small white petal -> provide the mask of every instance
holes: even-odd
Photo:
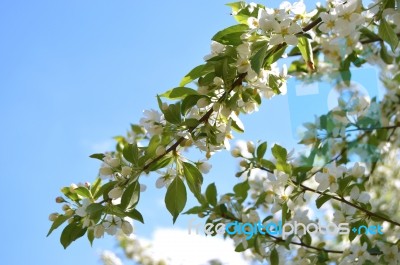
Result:
[[[117,199],[121,197],[123,193],[123,192],[122,188],[118,187],[117,188],[113,188],[110,192],[109,190],[108,196],[113,199]]]
[[[296,46],[298,42],[298,40],[296,36],[294,35],[288,35],[284,37],[285,42],[289,45],[291,45]]]

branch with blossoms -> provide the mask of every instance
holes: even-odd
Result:
[[[157,173],[156,187],[166,187],[165,204],[174,222],[185,208],[189,189],[200,205],[188,210],[190,214],[209,215],[209,221],[214,221],[213,216],[234,216],[243,221],[242,216],[263,207],[275,214],[280,211],[283,220],[305,218],[303,213],[296,214],[295,208],[306,205],[301,198],[307,191],[320,195],[316,202],[318,208],[328,201],[336,200],[342,204],[335,216],[335,220],[347,220],[364,225],[365,216],[357,216],[356,210],[363,212],[368,218],[384,220],[395,226],[400,224],[379,213],[372,212],[363,171],[359,165],[347,170],[351,150],[372,164],[377,164],[380,146],[375,145],[391,141],[399,122],[396,86],[400,81],[398,65],[399,24],[398,5],[392,0],[378,1],[367,8],[358,1],[343,2],[333,1],[308,13],[302,1],[292,4],[285,2],[275,9],[252,3],[237,2],[229,4],[237,24],[222,30],[213,36],[211,53],[205,57],[205,63],[194,68],[183,78],[179,86],[157,96],[159,110],[146,111],[139,125],[132,125],[126,137],[117,137],[116,151],[90,156],[103,162],[95,182],[66,187],[62,189],[63,196],[56,199],[57,203],[63,203],[63,214],[55,213],[50,216],[52,223],[49,234],[62,225],[68,223],[61,234],[61,243],[66,248],[74,241],[86,234],[90,242],[107,234],[114,235],[120,230],[128,236],[132,231],[131,220],[145,222],[138,208],[141,193],[146,189],[139,181],[143,174]],[[297,156],[299,164],[293,163],[286,149],[276,144],[271,150],[274,160],[264,159],[267,148],[266,142],[256,147],[250,143],[247,150],[253,155],[240,163],[244,170],[238,174],[250,174],[257,167],[269,172],[268,178],[263,181],[263,191],[257,191],[255,186],[250,189],[249,179],[235,186],[233,195],[226,195],[236,201],[229,207],[216,199],[216,186],[210,185],[202,192],[203,176],[212,166],[206,161],[216,152],[229,148],[233,130],[243,132],[244,126],[239,116],[257,111],[262,101],[287,92],[287,72],[305,81],[335,72],[342,82],[349,85],[351,80],[351,66],[361,67],[368,62],[392,66],[385,70],[392,78],[382,78],[392,94],[385,98],[382,104],[368,100],[354,92],[350,101],[341,100],[338,107],[318,118],[317,122],[307,124],[301,143],[309,148],[309,154]],[[343,252],[344,259],[359,260],[369,257],[364,242],[370,250],[374,247],[370,239],[361,236],[362,245],[348,253]],[[190,161],[182,155],[182,150],[195,147],[205,153],[205,159]],[[329,254],[329,249],[311,244],[307,236],[292,244]],[[292,61],[289,69],[278,66],[279,59],[285,58],[289,48],[288,56],[301,55],[300,59]],[[256,240],[241,241],[240,251],[255,247]],[[243,206],[249,192],[256,200],[251,210]],[[275,247],[268,255],[272,264],[276,264],[279,254]],[[383,256],[378,259],[386,262],[391,250],[380,246]],[[314,180],[318,183],[318,188],[313,188],[304,182]],[[326,165],[315,171],[316,165],[322,161]],[[319,260],[329,261],[327,256],[318,256]],[[362,138],[354,135],[359,131],[363,131]],[[233,156],[242,156],[235,148]],[[371,175],[377,167],[371,166]],[[368,148],[359,148],[364,143]]]

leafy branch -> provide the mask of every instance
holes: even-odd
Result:
[[[386,217],[380,215],[376,213],[370,211],[347,200],[342,197],[340,197],[333,195],[329,195],[325,192],[319,191],[315,189],[309,187],[301,183],[296,182],[298,181],[291,180],[293,183],[305,191],[307,191],[321,195],[327,195],[332,199],[346,204],[363,212],[369,217],[374,217],[390,223],[396,226],[400,227],[400,223],[392,220]],[[270,173],[274,173],[271,170],[262,166],[258,166],[257,168]]]

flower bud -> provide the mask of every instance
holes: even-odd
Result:
[[[163,102],[161,107],[163,111],[164,109],[164,111],[168,110],[169,106],[166,102]]]
[[[241,153],[239,148],[233,148],[231,152],[231,155],[234,157],[240,157]]]
[[[188,147],[192,146],[193,142],[192,140],[188,139],[185,141],[185,145],[183,146]]]
[[[91,185],[89,182],[85,182],[85,184],[84,184],[86,188],[90,189]]]
[[[114,173],[112,168],[108,167],[101,167],[100,170],[100,175],[103,176],[109,176],[113,174]]]
[[[121,174],[124,176],[129,176],[131,174],[132,170],[130,167],[126,166],[123,166],[125,167],[122,167]]]
[[[57,213],[53,213],[49,215],[49,220],[53,222],[58,218],[59,214]]]
[[[55,199],[56,201],[56,203],[62,203],[66,202],[64,198],[60,196]]]
[[[70,186],[70,191],[71,193],[75,193],[75,189],[79,187],[74,183],[73,182]]]
[[[253,142],[249,141],[247,143],[247,148],[249,153],[254,153],[255,151],[255,147]]]
[[[161,146],[158,146],[156,150],[156,154],[157,156],[161,156],[161,155],[165,154],[166,150],[165,147],[160,145]]]
[[[216,86],[220,86],[224,85],[224,82],[222,78],[218,77],[214,77],[213,81]]]
[[[210,173],[209,172],[212,167],[213,166],[209,163],[204,161],[199,163],[198,164],[198,169],[204,174]]]
[[[72,216],[75,212],[73,209],[68,209],[70,210],[65,211],[65,215],[71,216],[70,215]]]
[[[200,108],[204,108],[208,106],[210,104],[208,98],[200,98],[197,102],[197,107]]]
[[[94,229],[94,234],[95,238],[101,238],[104,234],[105,229],[103,225],[101,224],[97,225],[96,225]]]
[[[240,160],[240,166],[246,168],[248,167],[248,162],[246,160],[242,160],[241,162]]]
[[[108,196],[113,199],[117,199],[121,197],[123,193],[123,191],[120,187],[116,187],[109,191]]]
[[[108,163],[111,167],[115,168],[119,166],[120,164],[120,160],[117,158],[113,158],[109,160]]]
[[[133,229],[132,225],[128,222],[127,221],[123,221],[121,227],[122,231],[127,235],[130,235],[133,231]]]
[[[62,210],[65,212],[70,209],[71,209],[69,205],[68,204],[64,204],[62,207]]]

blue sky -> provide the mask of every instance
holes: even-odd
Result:
[[[2,259],[4,264],[85,264],[90,265],[99,264],[98,250],[111,248],[116,244],[111,236],[96,242],[91,248],[86,240],[80,240],[65,251],[59,243],[60,230],[45,238],[50,223],[47,219],[49,213],[61,210],[54,200],[60,188],[73,182],[94,181],[100,163],[87,157],[91,154],[112,148],[112,137],[124,133],[131,123],[138,122],[144,109],[156,108],[155,95],[178,85],[181,78],[193,67],[202,63],[202,59],[209,51],[210,40],[214,33],[234,23],[224,1],[216,0],[198,1],[86,1],[77,0],[61,1],[15,1],[0,1],[0,91],[1,151],[0,158],[2,186],[2,212],[0,221],[3,237]],[[264,139],[290,147],[296,143],[292,133],[291,113],[301,111],[302,105],[298,109],[288,108],[288,97],[281,96],[265,102],[259,112],[243,119],[248,133],[239,137],[253,140]],[[165,227],[173,225],[170,216],[160,203],[166,190],[154,190],[154,176],[144,180],[152,186],[143,194],[139,207],[145,216],[146,224],[137,226],[137,234],[148,237],[156,227]],[[226,152],[213,157],[214,167],[205,182],[216,182],[223,185],[226,193],[237,181],[234,176],[236,164]],[[186,218],[182,218],[177,226],[184,227]],[[305,122],[313,117],[305,117]]]

